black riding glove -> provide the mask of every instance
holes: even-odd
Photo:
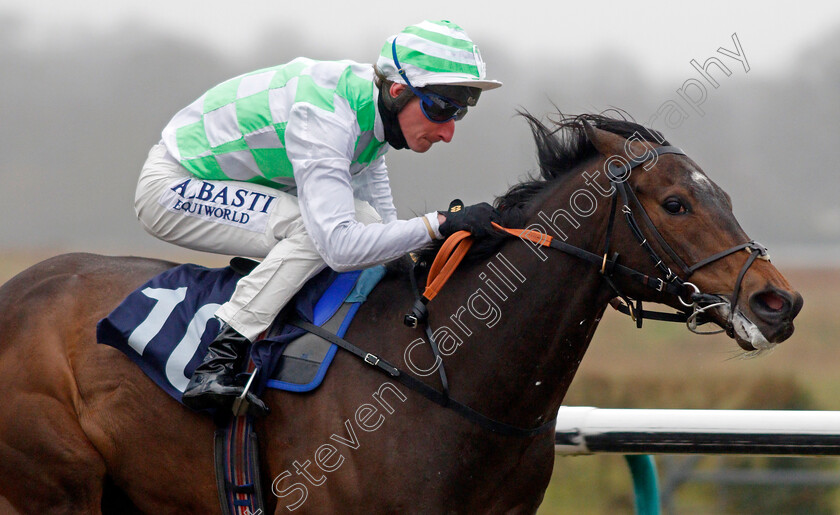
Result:
[[[458,231],[463,230],[469,231],[476,240],[482,239],[495,231],[490,222],[500,222],[500,214],[489,203],[481,203],[464,207],[460,200],[456,200],[451,203],[449,211],[441,211],[440,213],[445,216],[446,220],[440,224],[439,230],[441,234],[445,238]]]

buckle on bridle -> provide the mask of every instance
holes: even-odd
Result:
[[[364,361],[370,365],[375,366],[379,363],[380,359],[376,356],[368,352],[364,358]]]
[[[767,248],[761,244],[755,241],[751,241],[749,245],[743,249],[741,249],[751,254],[754,252],[758,252],[757,259],[761,259],[766,261],[770,261],[769,252]]]

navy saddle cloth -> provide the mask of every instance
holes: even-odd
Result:
[[[211,269],[192,264],[184,264],[169,270],[155,277],[133,292],[115,309],[97,324],[97,341],[117,348],[133,361],[159,386],[179,402],[192,374],[207,352],[207,347],[220,330],[220,323],[212,314],[230,298],[241,275],[231,267]],[[260,370],[252,388],[258,396],[267,387],[300,392],[309,391],[320,385],[338,347],[294,326],[272,327],[267,337],[254,343],[251,349],[251,358]],[[380,266],[362,271],[339,273],[327,269],[311,280],[287,307],[303,319],[343,336],[362,302],[384,274],[384,267]]]

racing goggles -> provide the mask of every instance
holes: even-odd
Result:
[[[470,105],[474,106],[480,93],[480,89],[461,86],[440,86],[441,89],[445,88],[454,92],[462,89],[466,95],[463,103],[459,103],[449,97],[428,90],[424,92],[412,85],[397,58],[396,45],[396,37],[392,44],[392,54],[395,65],[400,75],[413,94],[419,98],[421,110],[426,118],[431,122],[440,124],[462,119],[466,114]]]

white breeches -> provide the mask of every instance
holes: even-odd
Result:
[[[144,228],[159,239],[190,249],[229,255],[239,255],[264,259],[249,275],[240,279],[231,299],[220,307],[215,315],[252,341],[269,326],[279,312],[309,279],[327,266],[304,228],[296,196],[263,185],[234,181],[206,181],[194,177],[170,156],[163,145],[159,144],[152,147],[139,179],[135,199],[135,211]],[[357,199],[355,204],[357,221],[365,224],[380,223],[382,219],[368,203]]]

